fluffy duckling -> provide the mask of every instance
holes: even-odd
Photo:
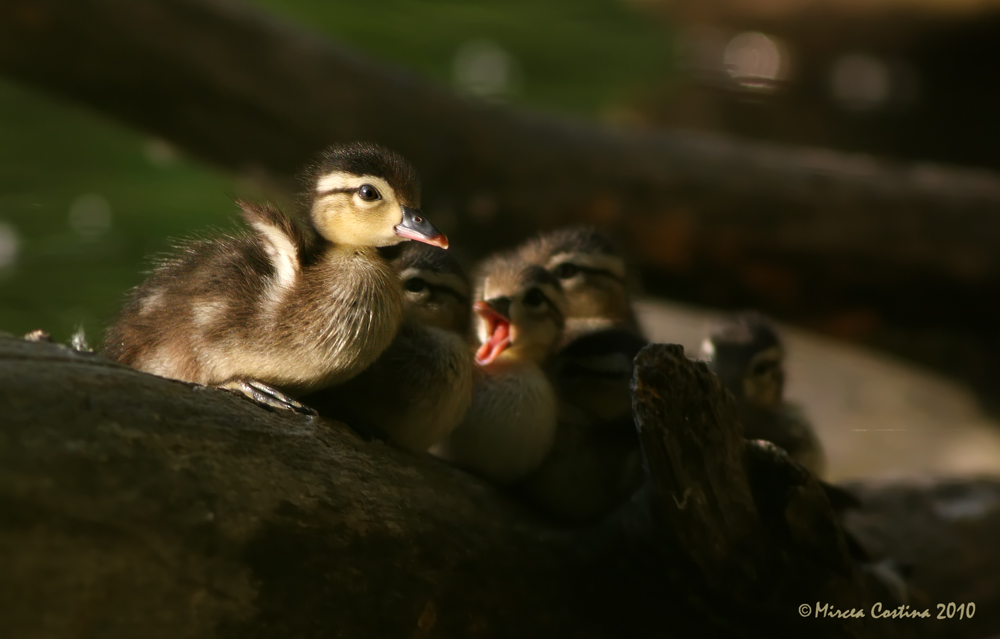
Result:
[[[403,293],[397,274],[378,250],[411,239],[446,248],[448,240],[419,212],[419,180],[410,165],[398,155],[374,144],[356,143],[331,147],[322,154],[309,173],[308,216],[305,232],[274,206],[239,202],[251,233],[186,243],[172,256],[160,262],[145,282],[131,292],[121,317],[108,333],[103,353],[113,359],[152,374],[235,390],[265,405],[303,410],[302,406],[288,397],[349,380],[373,363],[394,339],[403,318]]]
[[[785,378],[784,363],[784,347],[773,325],[760,314],[747,312],[721,320],[712,327],[701,345],[701,358],[707,360],[710,368],[737,399],[746,438],[767,440],[785,450],[790,457],[821,478],[825,470],[825,455],[820,441],[799,408],[784,401],[783,396]]]
[[[593,349],[604,360],[610,347],[621,353],[637,353],[643,344],[634,334],[618,330],[614,336],[598,333],[578,338],[555,357],[549,369],[559,403],[557,430],[552,448],[542,464],[521,483],[520,492],[549,516],[571,523],[595,521],[629,499],[642,484],[643,474],[639,441],[631,413],[629,379],[623,371],[610,370],[607,377],[600,377],[592,367],[579,374],[572,374],[569,369],[575,359],[587,359],[588,350]],[[618,345],[613,344],[612,338],[621,338]]]
[[[344,384],[303,397],[302,401],[320,413],[363,424],[362,428],[370,431],[379,430],[398,446],[420,453],[448,435],[462,419],[472,400],[473,378],[473,359],[466,338],[471,312],[471,289],[465,273],[448,252],[425,244],[408,243],[393,262],[403,283],[406,308],[403,325],[392,344],[372,366]]]
[[[639,331],[628,293],[625,261],[609,239],[590,228],[567,228],[543,235],[523,245],[516,254],[527,262],[542,265],[561,281],[567,300],[567,334],[560,349],[548,366],[559,400],[559,423],[554,447],[539,469],[523,482],[524,495],[549,514],[574,523],[594,520],[628,499],[641,484],[643,476],[638,438],[632,418],[630,384],[634,356],[647,343]]]
[[[536,469],[549,452],[555,435],[557,416],[557,398],[542,366],[560,342],[564,328],[564,311],[566,303],[557,279],[543,268],[500,256],[489,261],[483,266],[474,306],[480,346],[476,353],[477,373],[472,404],[461,423],[446,440],[434,447],[431,452],[455,464],[500,484],[512,484]]]
[[[626,328],[638,333],[639,329],[630,301],[625,260],[611,240],[591,227],[568,227],[540,235],[521,246],[517,251],[517,257],[525,262],[542,266],[559,279],[568,301],[564,341],[569,342],[580,334],[606,328]]]
[[[599,415],[601,420],[614,421],[624,414],[631,415],[631,398],[628,386],[632,375],[632,359],[647,342],[641,335],[630,301],[625,260],[608,238],[590,227],[570,227],[541,235],[516,250],[514,259],[543,266],[559,280],[567,300],[566,326],[560,352],[551,364],[564,397],[573,397],[572,403],[591,415]]]

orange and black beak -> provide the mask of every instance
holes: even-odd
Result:
[[[443,234],[421,214],[419,210],[402,206],[402,221],[394,227],[395,234],[400,237],[425,243],[445,249],[449,246],[447,237]]]

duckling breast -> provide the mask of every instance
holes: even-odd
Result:
[[[337,255],[305,270],[295,289],[288,294],[288,302],[274,328],[276,343],[292,345],[299,358],[299,376],[285,384],[303,392],[341,383],[352,378],[373,364],[391,344],[399,330],[403,318],[404,298],[399,278],[388,263],[373,252],[360,251],[351,255]]]
[[[387,433],[407,449],[425,451],[432,445],[448,436],[461,421],[472,402],[473,392],[473,359],[467,343],[462,336],[447,330],[426,326],[405,326],[387,353],[393,356],[385,358],[385,364],[393,369],[397,383],[396,388],[385,390],[400,394],[407,408],[397,419],[387,425]]]
[[[523,362],[477,377],[472,403],[462,422],[445,442],[431,450],[433,453],[498,483],[508,484],[517,481],[538,468],[551,449],[555,437],[557,421],[557,398],[544,372],[537,365]]]

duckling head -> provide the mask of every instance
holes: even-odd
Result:
[[[398,154],[372,143],[352,143],[328,147],[307,172],[309,216],[316,231],[328,241],[339,245],[377,247],[391,246],[406,240],[414,240],[447,249],[448,241],[419,210],[420,189],[417,174],[409,163]]]
[[[473,308],[477,317],[477,332],[481,345],[476,354],[476,361],[481,365],[490,364],[503,354],[505,358],[541,363],[555,350],[563,333],[567,303],[558,280],[542,266],[525,264],[517,260],[501,258],[495,260],[484,269]]]
[[[421,324],[435,327],[465,335],[468,329],[471,312],[471,286],[468,278],[458,262],[449,252],[426,244],[412,242],[404,245],[394,263],[400,274],[405,294],[408,316]]]
[[[758,313],[746,312],[723,319],[713,325],[701,346],[701,358],[708,360],[709,366],[736,398],[765,409],[776,409],[782,401],[785,378],[784,365],[784,347],[772,323]]]
[[[630,317],[629,298],[626,283],[626,268],[625,261],[608,238],[590,227],[571,227],[542,235],[526,244],[520,251],[520,256],[528,262],[543,266],[560,281],[568,303],[567,318],[596,318],[623,321]]]

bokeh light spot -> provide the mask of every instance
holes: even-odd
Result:
[[[111,228],[112,222],[112,216],[111,207],[107,199],[98,194],[85,194],[74,199],[70,206],[68,223],[72,229],[84,238],[91,239],[101,236]]]
[[[891,79],[889,67],[881,60],[870,55],[854,53],[840,57],[833,65],[830,78],[830,90],[835,100],[845,108],[853,110],[871,110],[881,107],[889,100],[891,93]]]
[[[148,162],[154,166],[162,168],[172,165],[177,161],[178,154],[175,148],[169,143],[161,139],[155,138],[146,141],[143,147],[143,153]]]
[[[461,46],[456,53],[453,62],[453,77],[456,87],[460,90],[481,97],[493,98],[505,96],[516,92],[519,74],[514,60],[508,52],[492,41],[479,39],[469,41]]]
[[[733,37],[726,46],[723,54],[725,67],[731,78],[744,88],[763,91],[773,91],[779,83],[787,77],[789,64],[787,52],[781,42],[772,37],[760,32],[744,32]]]

